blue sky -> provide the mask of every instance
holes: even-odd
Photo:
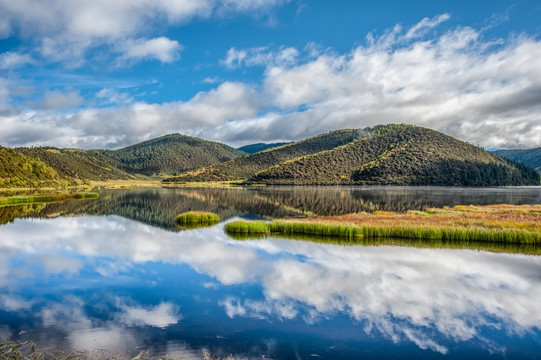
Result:
[[[84,1],[58,0],[0,0],[0,144],[6,146],[52,145],[61,147],[116,148],[165,134],[176,132],[239,146],[250,143],[296,140],[338,128],[358,128],[388,123],[408,123],[429,127],[483,147],[541,147],[541,3],[537,1],[378,1],[268,0],[103,0]]]

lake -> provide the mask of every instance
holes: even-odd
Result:
[[[298,217],[381,210],[400,211],[467,204],[541,204],[541,188],[321,187],[271,187],[239,189],[204,189],[142,188],[111,190],[99,189],[100,198],[0,208],[0,338],[35,342],[40,349],[76,351],[130,358],[145,350],[156,356],[200,358],[203,348],[218,358],[231,354],[243,358],[304,359],[416,358],[471,359],[497,358],[508,359],[541,358],[541,249],[529,246],[501,246],[492,244],[428,247],[380,243],[345,246],[306,239],[267,238],[234,240],[223,232],[224,222],[242,218]],[[173,223],[177,214],[192,210],[212,211],[220,215],[222,223],[206,228],[182,230]]]

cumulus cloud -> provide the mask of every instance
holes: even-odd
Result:
[[[85,53],[90,47],[118,45],[124,40],[130,40],[150,31],[157,23],[178,24],[197,17],[204,18],[215,16],[223,16],[233,13],[244,13],[264,11],[288,1],[286,0],[147,0],[118,0],[114,1],[104,0],[87,1],[53,0],[44,1],[36,0],[22,0],[16,1],[0,0],[0,37],[14,35],[34,39],[40,46],[42,56],[53,61],[66,61],[72,66],[80,66],[83,62]],[[155,58],[163,62],[169,62],[173,60],[171,49],[178,50],[179,43],[166,42],[167,38],[158,38],[134,45],[126,55],[139,58],[146,57]]]
[[[165,37],[159,37],[147,40],[141,39],[126,42],[123,46],[124,47],[123,54],[119,60],[122,62],[129,60],[154,59],[164,63],[169,63],[179,58],[182,47],[177,41],[169,39]]]
[[[28,64],[34,64],[35,60],[31,56],[27,54],[22,54],[15,52],[5,52],[0,54],[0,70],[5,70],[19,68],[24,66]]]
[[[312,44],[303,49],[262,47],[243,49],[230,48],[222,62],[225,67],[261,66],[265,69],[260,83],[225,82],[206,92],[199,93],[187,101],[157,104],[137,103],[103,109],[87,109],[63,115],[38,112],[22,112],[0,117],[1,126],[0,143],[10,145],[50,144],[89,147],[117,147],[172,132],[178,132],[237,145],[255,142],[296,140],[338,128],[359,128],[388,123],[406,123],[429,127],[469,142],[487,147],[541,147],[541,62],[541,41],[527,36],[485,40],[482,31],[467,27],[452,28],[440,33],[435,32],[437,25],[450,17],[444,14],[430,19],[425,19],[407,30],[397,26],[377,37],[370,35],[365,43],[345,53],[322,51]],[[171,58],[167,50],[161,60],[142,43],[132,57],[148,55],[165,62]],[[40,138],[35,129],[52,125],[57,129],[57,138]]]
[[[211,91],[199,93],[188,101],[159,104],[135,103],[127,106],[104,108],[87,108],[71,114],[29,111],[22,114],[0,117],[0,121],[3,131],[0,135],[0,144],[11,146],[19,144],[23,146],[53,144],[60,146],[91,148],[100,147],[118,147],[132,144],[140,140],[160,136],[167,133],[177,132],[202,137],[215,132],[217,126],[233,119],[250,117],[255,115],[258,109],[258,101],[252,89],[241,83],[226,82]],[[50,109],[55,105],[69,105],[66,96],[60,93],[49,96],[51,101],[44,101],[43,106],[48,105]],[[43,130],[51,127],[57,129],[53,135]],[[104,96],[112,93],[106,90],[97,94]]]

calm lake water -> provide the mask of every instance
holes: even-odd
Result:
[[[217,212],[224,221],[242,218],[296,217],[311,214],[323,215],[380,210],[404,211],[444,205],[505,203],[514,204],[541,204],[541,188],[489,188],[312,187],[245,189],[147,189],[101,190],[99,199],[0,208],[0,338],[35,341],[41,349],[88,350],[129,358],[146,349],[154,355],[182,356],[187,359],[200,357],[203,347],[216,357],[231,354],[245,358],[308,359],[412,358],[541,359],[541,258],[539,248],[489,246],[462,249],[375,245],[344,246],[311,241],[274,238],[235,240],[223,233],[223,223],[207,228],[182,231],[173,223],[178,212],[201,210]]]

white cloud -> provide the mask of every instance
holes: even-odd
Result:
[[[107,104],[129,104],[133,102],[133,97],[129,94],[124,92],[120,92],[113,88],[103,88],[95,94],[95,97],[99,99],[102,103]]]
[[[43,98],[43,102],[37,105],[39,108],[46,109],[59,109],[72,108],[77,107],[83,104],[83,99],[77,91],[73,91],[63,92],[54,90],[52,91],[46,91]]]
[[[31,56],[27,54],[22,54],[14,52],[5,52],[0,54],[0,70],[13,69],[22,67],[28,64],[34,64],[35,60]]]
[[[136,325],[138,326],[145,325],[162,328],[178,323],[181,317],[179,315],[175,305],[171,303],[167,303],[163,302],[153,307],[145,308],[141,306],[130,306],[123,304],[120,305],[123,313],[120,320],[123,323],[129,326]]]
[[[13,312],[23,310],[29,311],[34,303],[34,301],[29,301],[18,296],[3,294],[0,297],[0,308],[5,311]]]
[[[41,45],[41,54],[48,60],[65,62],[71,67],[82,66],[85,54],[89,48],[102,46],[112,46],[112,51],[127,40],[135,43],[125,56],[139,58],[154,58],[164,62],[171,62],[174,57],[172,51],[178,51],[180,45],[165,38],[152,39],[140,44],[134,39],[151,32],[156,27],[184,22],[196,17],[207,18],[238,13],[247,13],[265,11],[275,6],[283,4],[286,0],[118,0],[101,0],[87,1],[53,0],[44,1],[38,0],[0,0],[0,38],[11,34],[25,38],[30,38]]]
[[[228,50],[225,58],[220,62],[225,66],[231,69],[237,68],[243,66],[268,66],[272,65],[277,66],[289,66],[295,64],[300,53],[295,48],[289,47],[282,47],[276,51],[271,50],[269,47],[257,47],[238,50],[234,47],[233,47]]]
[[[182,46],[175,40],[171,40],[165,37],[159,37],[147,40],[141,39],[126,42],[123,46],[124,47],[123,54],[120,58],[119,61],[132,60],[153,59],[158,60],[163,63],[169,63],[174,61],[180,57],[180,51],[182,50]]]
[[[169,264],[185,264],[225,285],[258,283],[262,290],[261,294],[238,296],[227,295],[221,304],[229,317],[278,318],[282,320],[300,318],[310,323],[339,314],[345,314],[362,325],[367,333],[378,332],[395,341],[409,341],[421,348],[446,353],[448,344],[467,342],[483,342],[486,331],[506,331],[510,334],[521,334],[541,327],[541,312],[537,300],[541,295],[541,257],[462,250],[409,248],[388,246],[352,247],[273,239],[240,242],[231,240],[224,234],[221,226],[178,233],[168,232],[119,217],[87,217],[43,219],[20,219],[1,228],[0,249],[5,264],[22,255],[46,253],[78,258],[90,266],[96,266],[95,256],[106,262],[129,262],[136,265],[145,262],[161,262]],[[139,305],[120,298],[115,305],[119,310],[117,320],[126,325],[145,325],[165,327],[179,322],[178,308],[166,302],[155,305]],[[45,326],[56,326],[71,330],[72,336],[81,336],[97,325],[85,314],[83,301],[74,298],[71,302],[64,300],[62,305],[45,307],[39,315]],[[29,308],[32,304],[18,297],[0,297],[0,305],[11,311]],[[8,268],[0,282],[14,288],[18,280],[14,269]],[[86,242],[77,241],[84,235]],[[77,340],[78,348],[84,348]]]
[[[256,66],[266,67],[260,83],[225,82],[210,91],[198,93],[187,101],[158,104],[138,103],[104,109],[87,109],[69,114],[51,114],[47,112],[11,112],[0,119],[0,143],[11,146],[22,145],[54,144],[59,146],[112,147],[126,145],[171,132],[179,132],[208,139],[228,142],[233,145],[280,140],[296,140],[338,128],[358,128],[389,123],[409,123],[432,128],[469,142],[487,147],[541,147],[541,62],[541,41],[524,36],[486,41],[482,32],[466,27],[452,28],[438,35],[424,31],[447,19],[446,14],[422,21],[408,30],[396,27],[346,53],[319,50],[312,44],[304,49],[262,47],[243,49],[230,48],[222,64],[229,67]],[[44,138],[37,129],[52,126],[57,129],[55,138]],[[136,54],[145,54],[142,47]],[[163,60],[170,60],[166,51]]]
[[[429,29],[433,28],[441,23],[450,19],[450,15],[446,13],[439,15],[432,18],[424,18],[418,23],[409,29],[405,36],[406,39],[410,39],[424,35]]]
[[[209,92],[201,92],[188,101],[159,104],[136,103],[126,106],[97,109],[93,108],[84,109],[71,114],[54,114],[42,112],[28,112],[0,117],[0,124],[3,130],[0,134],[0,144],[11,146],[18,144],[26,146],[53,144],[59,146],[91,148],[102,147],[118,147],[132,144],[138,141],[174,132],[180,132],[194,136],[205,137],[210,133],[220,136],[216,131],[216,127],[230,120],[254,116],[258,109],[258,102],[252,89],[240,83],[225,82]],[[55,93],[46,98],[42,106],[52,108],[52,106],[68,105],[68,99],[73,98],[60,93]],[[43,130],[51,127],[57,129],[54,136]],[[106,91],[100,95],[108,95]]]

